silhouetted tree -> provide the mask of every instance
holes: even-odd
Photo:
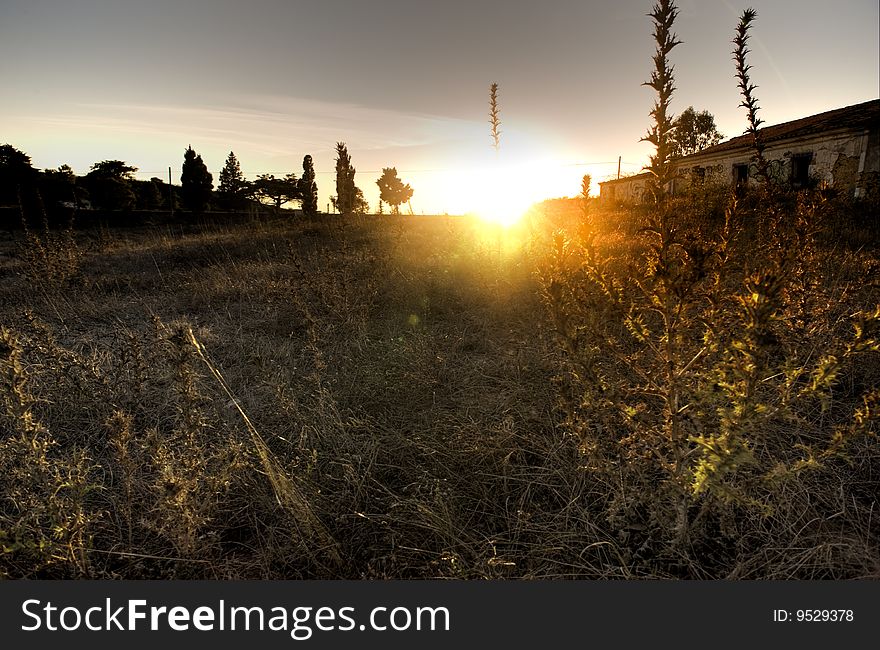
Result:
[[[303,160],[303,174],[300,180],[300,196],[303,213],[307,216],[313,216],[317,214],[318,206],[318,195],[312,156],[306,155]]]
[[[135,190],[138,195],[138,205],[143,206],[142,202],[152,204],[155,198],[154,190],[159,193],[159,199],[155,207],[143,208],[146,209],[155,209],[170,210],[172,200],[175,210],[179,205],[179,186],[168,185],[162,178],[156,177],[152,177],[149,181],[153,187],[152,189],[144,188],[144,196],[137,190],[137,183]]]
[[[282,178],[277,178],[273,175],[267,174],[260,175],[254,183],[254,190],[259,198],[269,200],[277,212],[286,203],[300,199],[300,191],[298,182],[295,174],[291,173]]]
[[[133,189],[134,173],[138,169],[119,160],[105,160],[92,165],[91,170],[84,178],[85,184],[88,190],[91,203],[95,206],[105,210],[131,210],[135,205],[136,197]]]
[[[392,214],[399,214],[399,206],[411,200],[414,191],[408,183],[406,186],[398,176],[396,168],[383,168],[382,176],[376,182],[380,191],[380,205],[382,201],[392,206]]]
[[[133,182],[133,188],[136,198],[136,205],[138,209],[145,210],[157,210],[162,207],[168,194],[163,194],[162,189],[163,184],[161,180],[154,177],[147,181],[141,181],[137,180]]]
[[[336,146],[337,157],[336,162],[336,195],[334,205],[341,215],[346,216],[355,213],[355,204],[358,194],[358,189],[355,184],[354,179],[356,171],[351,162],[345,143],[339,142]]]
[[[355,187],[355,192],[351,210],[352,214],[359,215],[366,214],[369,210],[369,205],[364,196],[363,191],[359,188]]]
[[[723,136],[717,129],[713,115],[707,111],[696,112],[693,106],[690,106],[675,119],[672,124],[673,128],[670,135],[671,143],[671,157],[676,158],[692,154],[719,143]]]
[[[39,183],[40,193],[46,206],[50,210],[60,204],[70,205],[77,208],[84,206],[88,193],[84,187],[77,185],[77,178],[70,166],[65,164],[55,169],[46,169],[41,173]]]
[[[0,205],[14,206],[18,205],[20,194],[23,200],[32,193],[35,187],[37,172],[32,166],[30,156],[8,144],[3,144],[0,148]]]
[[[218,199],[223,208],[238,210],[246,206],[248,198],[252,193],[253,187],[244,177],[234,152],[230,151],[225,164],[219,175]]]
[[[97,176],[116,178],[128,181],[134,180],[134,174],[137,170],[137,168],[126,164],[124,161],[116,160],[105,160],[92,165],[90,174]]]
[[[354,197],[351,203],[348,215],[355,215],[366,214],[369,210],[369,205],[365,198],[361,189],[359,188],[355,188]],[[335,210],[341,212],[337,196],[330,196],[330,203]]]
[[[181,176],[181,196],[184,206],[188,209],[197,214],[206,210],[209,204],[213,187],[213,178],[203,161],[201,156],[197,154],[190,145],[185,152]]]

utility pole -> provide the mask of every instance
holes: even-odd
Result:
[[[619,156],[618,164],[617,179],[620,179],[621,172],[621,168],[622,156]]]

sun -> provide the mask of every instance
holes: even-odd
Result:
[[[535,198],[526,186],[528,182],[520,170],[509,167],[484,169],[474,172],[470,179],[471,190],[461,200],[469,212],[490,223],[508,227],[515,225],[535,202]]]

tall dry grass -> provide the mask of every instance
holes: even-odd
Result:
[[[495,235],[464,219],[358,220],[340,230],[317,221],[79,234],[81,279],[69,286],[47,284],[35,293],[26,256],[11,255],[0,269],[3,458],[0,567],[6,577],[179,578],[414,578],[853,577],[877,575],[876,477],[878,454],[862,396],[879,385],[871,330],[878,287],[862,282],[877,265],[876,252],[827,244],[817,231],[807,255],[790,256],[790,242],[756,257],[752,219],[739,204],[726,223],[705,223],[699,241],[661,248],[634,216],[593,206],[585,229],[580,212],[532,216],[532,235],[509,233],[500,258]],[[677,451],[667,437],[666,403],[647,387],[666,375],[649,334],[659,323],[645,289],[670,274],[682,283],[685,321],[677,325],[677,359],[698,358],[678,365],[683,434]],[[778,288],[747,261],[776,260],[787,265]],[[802,201],[801,214],[820,217],[835,206]],[[585,343],[598,331],[615,345],[595,352]],[[774,306],[767,317],[749,300],[756,291]],[[760,375],[746,364],[747,350],[763,355]],[[709,244],[704,278],[693,265]],[[752,458],[737,464],[745,444]],[[688,528],[678,528],[683,504]]]

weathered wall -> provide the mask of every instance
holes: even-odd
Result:
[[[770,173],[780,182],[788,183],[792,175],[792,160],[799,155],[811,154],[808,173],[812,182],[836,189],[853,198],[871,198],[880,193],[880,125],[865,129],[824,133],[773,143],[766,148],[764,154],[771,163]],[[730,151],[689,156],[679,162],[679,175],[670,188],[673,192],[681,191],[696,180],[725,184],[735,183],[735,165],[750,165],[749,185],[757,183],[752,162],[752,151],[749,147]],[[643,174],[631,178],[600,184],[601,191],[600,198],[618,202],[640,202],[646,197],[647,179]]]
[[[865,193],[864,185],[869,181],[871,172],[880,172],[880,126],[867,131],[820,134],[772,144],[765,149],[764,155],[771,163],[771,172],[779,181],[786,182],[791,178],[793,158],[800,154],[812,154],[809,170],[809,177],[817,182],[857,197]],[[706,180],[725,183],[734,183],[734,165],[751,164],[752,150],[746,149],[702,157],[698,154],[682,161],[680,170],[683,178],[690,178],[695,168],[703,168]],[[755,184],[754,169],[748,180],[750,184]]]
[[[600,183],[600,199],[604,201],[611,201],[623,203],[639,203],[645,200],[647,191],[647,177],[642,174],[628,178],[624,178],[606,183]]]

